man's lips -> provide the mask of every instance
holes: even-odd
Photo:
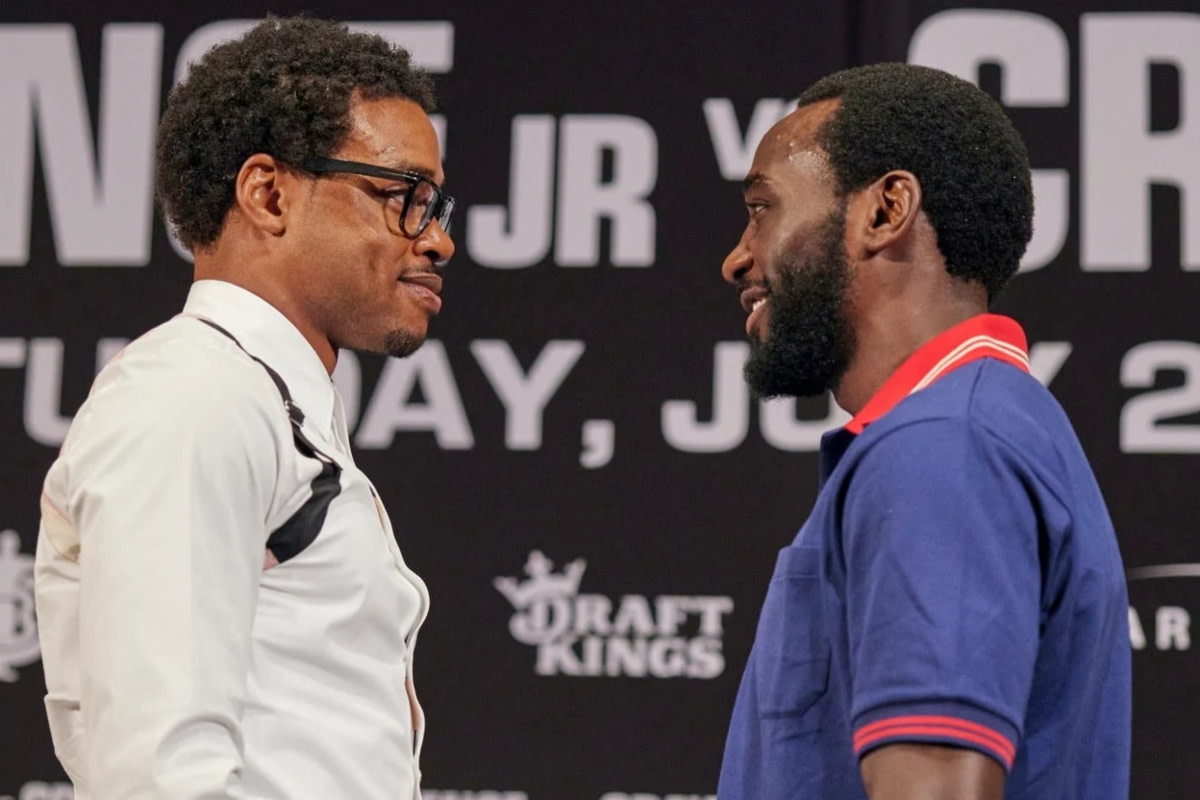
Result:
[[[440,295],[442,290],[443,280],[440,276],[433,273],[425,272],[409,273],[400,277],[399,281],[418,285],[424,287],[436,295]]]
[[[756,303],[767,296],[767,291],[765,287],[761,286],[751,286],[744,289],[740,294],[740,301],[743,308],[748,313],[752,311]]]
[[[441,277],[433,273],[425,272],[407,274],[398,279],[398,282],[407,284],[408,288],[427,309],[432,314],[439,313],[442,303],[440,295],[442,288],[443,281]]]
[[[766,310],[768,292],[765,286],[757,285],[745,288],[740,294],[741,305],[748,313],[746,324],[746,332],[748,336],[753,336]]]

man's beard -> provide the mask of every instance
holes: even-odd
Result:
[[[398,329],[385,334],[384,351],[387,356],[398,358],[405,358],[416,352],[425,343],[425,336],[415,334],[408,330]]]
[[[744,370],[745,379],[755,394],[764,398],[784,396],[806,397],[819,395],[836,387],[845,371],[854,347],[854,334],[846,317],[845,306],[849,275],[844,245],[845,213],[841,210],[830,215],[827,220],[790,242],[780,263],[777,285],[768,285],[769,314],[765,341],[752,335],[751,353]]]

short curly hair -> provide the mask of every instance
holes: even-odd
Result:
[[[1014,275],[1032,234],[1033,200],[1030,165],[1024,143],[998,103],[973,84],[937,69],[897,63],[861,66],[835,73],[816,82],[798,98],[798,107],[837,97],[841,104],[817,133],[817,143],[825,150],[837,176],[842,196],[861,189],[893,169],[908,170],[919,179],[923,192],[923,208],[936,232],[938,246],[949,274],[984,284],[991,302]]]
[[[157,192],[167,218],[181,243],[191,250],[204,249],[216,243],[234,199],[234,179],[245,159],[257,152],[267,153],[288,164],[299,165],[314,157],[331,155],[342,146],[350,130],[349,110],[352,99],[409,98],[429,113],[434,107],[432,80],[425,71],[413,66],[408,52],[375,35],[352,32],[343,24],[309,17],[269,17],[240,38],[213,48],[192,66],[185,80],[172,90],[159,129],[156,158]]]

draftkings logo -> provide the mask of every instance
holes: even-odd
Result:
[[[0,794],[0,800],[74,800],[73,786],[68,782],[52,782],[32,781],[24,784],[17,795]]]
[[[531,552],[525,566],[526,580],[503,576],[494,580],[494,587],[510,602],[515,612],[508,627],[515,640],[537,648],[536,674],[590,677],[716,678],[724,672],[723,639],[723,617],[734,610],[731,596],[623,595],[619,599],[597,594],[580,594],[579,588],[587,564],[582,558],[571,562],[560,572],[554,572],[553,562],[539,551]]]
[[[36,662],[41,657],[34,608],[34,557],[20,552],[21,539],[15,530],[0,531],[0,682],[15,682],[19,677],[15,668]]]

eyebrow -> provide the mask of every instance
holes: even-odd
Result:
[[[426,167],[421,166],[411,162],[399,161],[389,161],[378,165],[388,169],[416,173],[426,178],[436,184],[436,173]]]
[[[389,146],[373,153],[371,157],[371,163],[386,169],[411,172],[418,174],[437,184],[435,171],[410,161],[395,158],[394,154],[397,148],[393,146]]]
[[[769,183],[769,179],[762,173],[758,171],[754,171],[747,175],[743,181],[743,191],[747,191],[759,183]]]

